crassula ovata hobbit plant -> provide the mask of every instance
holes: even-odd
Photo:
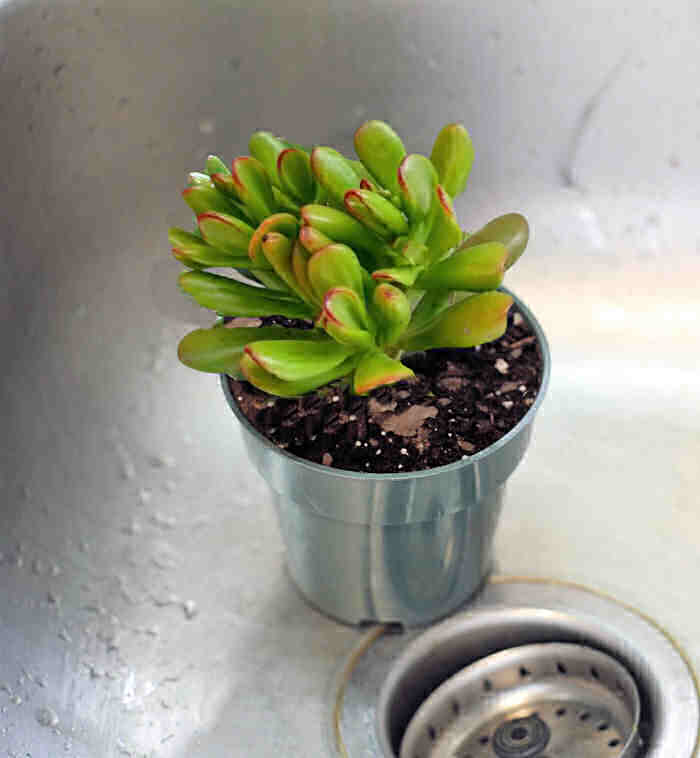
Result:
[[[179,286],[199,304],[225,317],[282,317],[312,321],[313,329],[288,328],[278,325],[228,328],[223,319],[210,329],[198,329],[184,336],[177,350],[182,363],[199,370],[241,376],[266,393],[287,397],[303,395],[336,380],[347,379],[354,393],[363,395],[380,386],[408,378],[414,373],[400,361],[403,354],[433,348],[473,347],[503,335],[512,298],[498,289],[505,271],[520,257],[528,241],[528,224],[522,215],[513,213],[496,218],[474,233],[463,233],[455,216],[452,199],[465,189],[474,154],[469,134],[461,124],[449,124],[438,135],[430,157],[408,153],[392,127],[380,121],[367,121],[355,133],[356,161],[329,147],[302,148],[266,132],[255,132],[249,143],[250,156],[235,158],[231,170],[217,156],[208,157],[205,173],[191,172],[183,197],[198,219],[194,233],[175,228],[169,234],[174,256],[190,270],[180,275]],[[238,270],[235,278],[206,270],[222,268]]]

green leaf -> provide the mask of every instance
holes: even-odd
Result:
[[[224,161],[215,155],[208,155],[206,163],[206,173],[210,176],[217,173],[228,175],[232,173]]]
[[[361,179],[347,159],[335,149],[328,147],[315,147],[311,154],[311,169],[316,180],[327,192],[329,196],[337,205],[342,207],[345,193],[351,189],[359,188]]]
[[[316,190],[314,179],[311,169],[309,156],[304,152],[292,148],[288,148],[280,153],[277,162],[277,170],[283,191],[294,200],[302,204],[311,202],[315,196]]]
[[[478,291],[486,291],[495,289],[502,283],[504,268],[508,252],[505,246],[497,241],[459,249],[447,259],[433,266],[418,278],[415,283],[416,288],[429,290],[434,289]]]
[[[356,151],[362,162],[374,177],[394,195],[399,194],[399,187],[397,173],[399,165],[406,155],[406,151],[400,138],[388,124],[375,120],[371,120],[362,125],[355,134],[354,142]]]
[[[311,226],[303,226],[299,232],[298,240],[309,253],[314,253],[330,244],[334,242],[323,233]]]
[[[177,228],[170,228],[169,233],[169,239],[174,257],[183,264],[191,268],[227,267],[242,268],[252,268],[251,262],[247,255],[243,256],[232,255],[209,245],[198,236]]]
[[[294,244],[289,238],[278,232],[269,232],[262,239],[262,251],[276,273],[290,289],[296,293],[303,300],[313,304],[314,299],[308,297],[303,287],[299,285],[292,266],[292,253]]]
[[[383,352],[367,352],[360,360],[355,371],[353,379],[353,392],[358,395],[364,395],[381,386],[391,384],[414,376],[413,371],[397,360],[391,358]]]
[[[245,351],[259,366],[271,374],[286,381],[295,381],[307,379],[335,368],[355,352],[354,348],[329,340],[324,341],[284,340],[260,341],[256,340],[246,346]]]
[[[275,204],[275,210],[279,212],[286,212],[298,215],[300,207],[291,197],[277,187],[273,186],[272,191]]]
[[[320,303],[320,299],[316,296],[308,276],[308,262],[311,256],[309,252],[303,247],[298,239],[294,245],[292,252],[292,269],[298,285],[304,293],[306,301],[315,305]]]
[[[412,154],[405,157],[398,168],[399,191],[403,202],[404,209],[412,225],[425,224],[432,216],[434,206],[436,202],[437,173],[432,163],[424,156],[417,154]],[[426,241],[428,228],[424,237],[421,242]]]
[[[422,332],[408,338],[402,342],[402,347],[407,350],[420,350],[452,347],[456,348],[471,347],[496,339],[504,334],[507,324],[507,313],[513,301],[510,296],[500,292],[494,291],[472,296],[448,308]]]
[[[426,238],[429,227],[429,221],[427,218],[424,223],[416,224],[411,230],[412,237],[402,236],[397,238],[392,245],[392,249],[396,262],[400,265],[424,265],[428,256],[428,246],[419,240]]]
[[[214,274],[197,271],[182,273],[178,281],[183,291],[190,295],[202,306],[224,315],[258,317],[277,315],[293,318],[309,319],[313,316],[307,305],[301,302],[296,297],[275,294],[266,289],[244,284],[235,280]]]
[[[262,241],[265,235],[274,232],[278,232],[291,239],[295,238],[299,228],[299,224],[296,218],[288,213],[278,213],[267,217],[257,228],[251,238],[248,248],[248,253],[251,260],[259,263],[266,260],[262,250]]]
[[[270,394],[282,397],[295,397],[305,394],[347,375],[353,370],[356,362],[355,355],[337,366],[313,377],[292,382],[280,379],[261,368],[249,355],[244,354],[240,362],[240,370],[249,382],[261,390]]]
[[[419,303],[415,306],[407,332],[412,335],[424,330],[442,312],[453,303],[453,292],[442,290],[432,290],[424,293]]]
[[[314,292],[319,299],[323,299],[327,291],[335,287],[348,287],[359,295],[363,293],[362,267],[357,257],[351,248],[345,245],[334,243],[318,251],[311,256],[307,268],[308,277]]]
[[[210,177],[208,174],[199,172],[189,172],[187,182],[189,186],[202,185],[212,187],[212,182]]]
[[[210,245],[233,255],[247,255],[248,248],[254,229],[244,222],[233,216],[219,212],[207,212],[198,216],[198,226],[202,236]]]
[[[424,270],[424,266],[405,266],[398,267],[379,269],[373,272],[372,277],[375,281],[394,282],[409,287],[413,286],[420,273]]]
[[[233,177],[230,172],[225,173],[221,172],[210,174],[210,180],[219,191],[230,199],[235,200],[238,204],[238,195]]]
[[[215,211],[227,213],[232,213],[232,205],[224,195],[218,192],[216,188],[204,185],[195,185],[185,189],[182,193],[184,200],[197,216],[208,211]]]
[[[436,189],[436,195],[437,201],[431,230],[426,243],[428,250],[428,263],[437,262],[446,252],[459,244],[462,240],[463,235],[456,218],[450,197],[439,184]]]
[[[431,160],[437,171],[440,183],[453,198],[464,191],[474,158],[474,149],[470,136],[462,124],[455,123],[446,125],[437,136],[431,155]]]
[[[269,178],[262,164],[256,159],[252,157],[239,157],[234,160],[232,173],[235,189],[239,198],[244,203],[247,212],[257,225],[274,212],[276,206]]]
[[[267,131],[258,131],[251,136],[249,144],[249,150],[252,156],[258,160],[264,167],[269,179],[276,186],[280,186],[279,177],[277,171],[277,163],[280,153],[291,147],[290,143]]]
[[[382,283],[375,288],[372,301],[375,316],[379,331],[378,338],[381,345],[391,345],[395,343],[405,330],[411,320],[411,305],[403,291],[390,284]]]
[[[468,236],[462,247],[471,247],[489,242],[499,242],[507,248],[508,253],[505,265],[505,271],[515,263],[525,250],[529,237],[529,227],[526,218],[518,213],[509,213],[492,220],[479,230]]]
[[[239,362],[246,344],[259,340],[300,340],[318,339],[318,332],[314,330],[289,329],[278,326],[260,327],[229,327],[226,323],[211,328],[194,330],[183,337],[178,346],[178,357],[182,363],[196,370],[213,373],[237,373]]]
[[[386,239],[392,239],[396,236],[407,233],[409,228],[405,216],[394,205],[379,194],[365,189],[349,190],[345,195],[344,200],[345,209],[354,217],[377,235]]]
[[[282,295],[291,296],[291,292],[285,283],[275,272],[270,269],[263,270],[255,268],[254,278],[264,285],[273,295]],[[266,265],[270,265],[265,258]],[[265,259],[263,254],[260,258]]]
[[[387,256],[387,252],[392,253],[385,243],[368,230],[358,221],[343,211],[317,204],[310,204],[302,207],[300,212],[304,225],[311,226],[335,242],[348,245],[360,254],[365,253],[365,259],[369,255],[368,268],[373,268],[372,261],[382,262]]]
[[[317,325],[323,328],[333,339],[342,344],[365,350],[375,347],[375,343],[365,306],[364,301],[355,291],[345,287],[337,287],[328,291],[324,298],[322,310],[317,320]]]

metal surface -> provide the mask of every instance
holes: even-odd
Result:
[[[429,150],[435,134],[447,120],[464,120],[475,142],[476,159],[468,190],[455,206],[467,229],[509,209],[524,212],[532,228],[531,245],[506,281],[537,313],[552,347],[554,373],[528,454],[509,482],[508,502],[495,537],[495,555],[504,572],[562,577],[606,590],[658,618],[700,664],[700,611],[696,602],[700,535],[700,401],[697,195],[700,184],[698,6],[691,0],[656,3],[529,0],[525,2],[273,0],[13,0],[0,3],[0,156],[4,187],[0,226],[0,509],[0,680],[13,694],[0,690],[0,752],[78,758],[138,756],[209,758],[331,755],[322,727],[332,674],[358,634],[308,609],[287,580],[274,512],[259,476],[251,469],[216,380],[179,366],[173,349],[180,336],[211,317],[188,304],[174,284],[180,267],[169,258],[165,227],[191,221],[177,191],[210,151],[229,158],[244,151],[249,133],[258,127],[351,150],[353,129],[366,117],[386,118],[396,125],[411,150]],[[36,721],[41,708],[51,708],[60,721],[55,728]]]
[[[409,723],[401,742],[400,758],[542,758],[637,758],[639,745],[640,698],[634,681],[625,668],[611,657],[592,648],[574,644],[546,643],[508,648],[476,661],[442,683],[421,705]]]
[[[357,667],[351,683],[346,688],[343,724],[343,736],[351,754],[382,755],[387,758],[399,756],[401,741],[415,714],[428,697],[458,672],[503,650],[512,655],[511,648],[548,643],[574,643],[598,650],[621,664],[634,679],[641,699],[640,736],[644,743],[643,758],[690,758],[697,754],[700,714],[697,686],[682,653],[659,627],[633,610],[604,596],[573,585],[532,580],[493,580],[468,611],[457,615],[408,640],[394,635],[377,644],[374,654]],[[619,701],[608,697],[606,710],[614,709],[618,720],[624,718]],[[376,721],[378,742],[360,725]],[[608,681],[602,666],[596,666],[599,684]],[[564,662],[565,676],[581,670]],[[627,713],[635,713],[634,703],[626,695]],[[499,689],[499,680],[489,675],[494,692]],[[624,686],[624,674],[620,674],[622,689],[629,693],[629,686]],[[537,667],[525,665],[526,671],[535,672]]]
[[[425,471],[393,474],[356,473],[315,464],[287,453],[261,435],[249,422],[239,408],[226,376],[220,377],[224,394],[243,431],[243,438],[250,460],[271,488],[285,545],[289,572],[304,596],[316,607],[335,618],[354,624],[371,621],[402,623],[408,626],[430,623],[458,609],[482,585],[490,562],[493,536],[502,507],[505,484],[524,455],[531,435],[533,422],[546,393],[550,374],[550,355],[545,335],[531,311],[515,296],[516,304],[536,335],[543,361],[541,386],[534,403],[519,423],[496,443],[465,460]]]

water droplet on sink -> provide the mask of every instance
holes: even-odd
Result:
[[[176,555],[162,550],[151,558],[153,565],[162,570],[172,570],[178,567],[178,560]]]
[[[150,463],[152,467],[157,468],[175,468],[177,464],[174,458],[167,454],[158,454],[160,455],[155,455],[150,458]]]
[[[60,566],[57,564],[52,564],[50,571],[51,576],[56,577],[62,574],[62,570]]]
[[[32,564],[32,570],[34,574],[39,575],[43,574],[45,569],[43,562],[39,558],[35,558]]]
[[[171,605],[176,605],[180,603],[181,599],[177,595],[173,593],[168,594],[160,597],[152,597],[154,604],[159,607],[165,607]]]
[[[36,720],[41,726],[53,728],[58,726],[59,722],[59,717],[53,709],[49,707],[42,707],[36,713]]]
[[[177,483],[172,480],[166,480],[163,485],[163,489],[167,492],[172,494],[176,491],[177,487]]]
[[[188,600],[183,603],[183,609],[186,619],[190,620],[194,618],[198,615],[199,611],[197,604],[192,600]]]
[[[10,702],[14,704],[15,705],[20,705],[24,702],[23,701],[22,697],[19,695],[14,695],[10,697]]]
[[[152,494],[149,490],[145,489],[140,489],[138,495],[139,500],[142,505],[147,505],[151,502],[152,498]]]
[[[47,600],[49,604],[54,606],[59,607],[61,603],[61,596],[57,595],[50,590],[47,594]]]
[[[126,480],[134,480],[136,473],[134,464],[130,461],[123,461],[121,469],[121,476]]]
[[[68,643],[72,643],[72,639],[71,637],[65,628],[58,633],[58,637]]]
[[[37,675],[35,679],[36,684],[42,688],[46,688],[47,686],[47,681],[46,677],[42,675]]]
[[[160,513],[162,512],[156,512],[149,518],[152,524],[162,529],[169,530],[174,529],[177,523],[176,518]]]
[[[83,610],[92,613],[96,615],[102,616],[106,615],[106,610],[103,606],[99,605],[88,604],[83,606]]]
[[[137,520],[133,519],[124,527],[123,526],[122,532],[130,536],[135,536],[140,534],[142,530],[140,523]]]
[[[14,565],[18,568],[23,568],[24,564],[24,558],[22,554],[21,553],[16,555],[14,561]]]

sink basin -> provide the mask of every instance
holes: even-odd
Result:
[[[0,753],[19,756],[206,758],[334,755],[326,720],[331,681],[361,632],[335,623],[306,606],[283,571],[282,545],[264,483],[247,463],[237,428],[215,379],[179,366],[174,349],[181,335],[210,319],[177,291],[178,264],[169,256],[166,228],[190,222],[178,190],[211,151],[229,158],[245,152],[248,135],[258,127],[351,151],[354,129],[367,117],[390,120],[413,151],[427,151],[443,123],[460,119],[470,129],[477,155],[469,187],[455,205],[468,229],[511,209],[525,213],[534,232],[528,251],[506,282],[537,314],[551,342],[553,376],[528,455],[512,479],[494,550],[501,573],[575,582],[611,594],[659,621],[685,650],[692,665],[700,666],[700,612],[697,605],[700,459],[700,235],[696,221],[700,168],[698,15],[688,3],[672,0],[659,7],[537,1],[480,4],[358,0],[354,3],[112,0],[0,0],[0,114],[6,135],[0,147],[5,186],[0,231],[0,323],[2,431],[0,438]]]

